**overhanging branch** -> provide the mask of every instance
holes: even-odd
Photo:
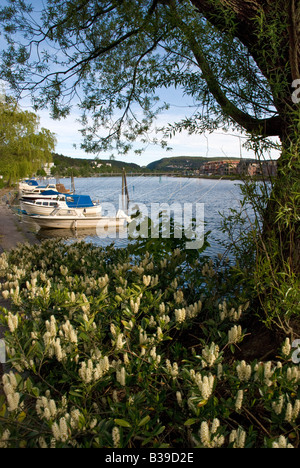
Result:
[[[206,82],[209,90],[212,95],[221,108],[224,114],[229,117],[248,132],[254,134],[263,135],[264,137],[277,136],[281,136],[281,120],[279,116],[275,116],[264,119],[258,119],[239,109],[233,102],[229,100],[224,92],[209,63],[201,46],[190,29],[181,18],[178,14],[176,18],[177,25],[184,34],[194,55],[197,63],[202,72],[202,75]],[[176,14],[173,8],[172,14]]]

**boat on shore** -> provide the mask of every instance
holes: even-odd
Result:
[[[120,210],[116,213],[116,216],[102,216],[100,213],[94,214],[87,213],[77,209],[67,209],[57,208],[49,215],[28,215],[32,221],[39,225],[41,229],[82,229],[99,228],[122,227],[127,223],[131,221],[131,219],[124,211]]]
[[[74,208],[85,213],[92,214],[101,214],[101,204],[92,201],[89,195],[70,195],[58,194],[52,198],[47,198],[47,196],[42,196],[36,199],[21,199],[20,202],[21,209],[29,215],[50,215],[53,211],[55,209],[59,208],[68,210]]]

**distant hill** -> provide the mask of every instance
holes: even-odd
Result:
[[[218,157],[214,158],[210,157],[200,157],[182,156],[177,157],[173,157],[163,158],[157,161],[151,163],[146,167],[153,171],[171,172],[174,171],[195,170],[199,169],[202,164],[208,161],[219,161],[227,158],[222,157]],[[238,160],[241,158],[230,158],[230,160]]]
[[[87,177],[101,175],[107,175],[120,174],[124,168],[127,173],[170,173],[175,172],[190,173],[194,172],[195,174],[201,172],[201,166],[208,162],[219,161],[240,161],[240,158],[232,157],[233,158],[219,157],[198,157],[186,156],[168,157],[157,160],[151,163],[146,167],[142,167],[135,163],[129,163],[121,161],[90,158],[91,159],[73,158],[55,153],[53,159],[55,166],[52,170],[52,175],[62,177],[62,176]],[[255,162],[253,159],[246,160],[242,161]]]
[[[73,158],[55,153],[53,155],[53,162],[55,166],[53,170],[54,175],[64,176],[68,176],[72,175],[77,176],[90,176],[102,173],[121,173],[123,168],[128,172],[141,172],[141,168],[138,164],[132,163],[128,163],[121,161],[90,158]]]

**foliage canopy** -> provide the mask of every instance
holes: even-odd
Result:
[[[52,160],[52,152],[55,147],[55,136],[48,130],[43,128],[39,130],[39,119],[35,113],[27,111],[22,111],[18,106],[15,100],[11,98],[4,98],[0,103],[0,173],[9,181],[14,181],[26,176],[30,175],[40,169],[42,163],[48,162]]]
[[[108,149],[115,140],[119,151],[129,151],[131,141],[141,134],[146,142],[156,114],[167,109],[167,104],[158,102],[157,91],[170,87],[181,88],[183,93],[192,97],[196,107],[192,115],[165,130],[167,135],[186,127],[192,132],[232,126],[263,136],[277,136],[282,134],[282,118],[291,95],[291,70],[289,64],[288,30],[289,12],[285,2],[280,1],[270,7],[260,0],[252,2],[220,0],[187,0],[180,2],[173,0],[134,0],[126,1],[88,0],[50,1],[40,13],[24,1],[8,1],[8,6],[1,9],[0,16],[9,45],[2,55],[3,59],[2,74],[19,93],[21,89],[32,92],[36,107],[50,106],[53,118],[65,117],[70,111],[72,104],[77,101],[83,112],[85,148],[90,151]],[[98,130],[103,127],[108,130],[105,136]]]

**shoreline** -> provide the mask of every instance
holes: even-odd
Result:
[[[15,191],[8,189],[0,190],[0,254],[6,251],[9,251],[15,248],[20,243],[25,243],[34,244],[39,242],[35,234],[29,230],[25,223],[21,222],[11,208],[9,201],[9,198],[13,200],[15,197],[10,193]]]
[[[34,233],[28,230],[27,224],[21,222],[11,208],[9,201],[13,201],[16,197],[16,191],[10,188],[0,189],[0,255],[5,252],[8,252],[16,247],[20,244],[28,243],[32,245],[39,242]],[[0,294],[0,308],[8,309],[10,304],[9,300],[5,300]],[[9,368],[6,364],[0,362],[0,381],[4,372],[8,372]],[[4,338],[6,327],[0,324],[0,341]]]

